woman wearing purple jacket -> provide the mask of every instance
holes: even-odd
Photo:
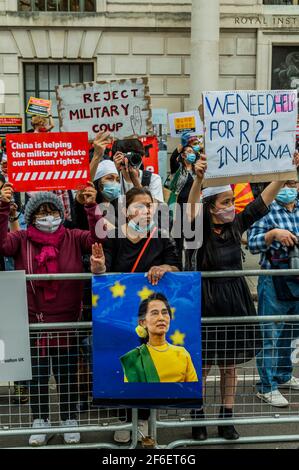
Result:
[[[13,185],[6,183],[0,193],[0,255],[14,257],[16,270],[23,270],[30,274],[83,273],[82,255],[91,253],[92,244],[100,240],[96,237],[95,228],[102,215],[96,213],[96,190],[90,185],[84,190],[85,206],[89,224],[89,231],[67,229],[63,226],[64,216],[64,209],[59,197],[50,192],[39,192],[31,198],[26,207],[25,218],[28,229],[12,233],[7,232],[10,204],[13,194]],[[33,428],[50,428],[48,383],[52,368],[60,393],[60,415],[64,427],[76,426],[77,380],[77,342],[75,333],[61,331],[41,333],[31,341],[32,371],[33,377],[30,383],[30,400],[33,417]],[[83,281],[66,280],[68,281],[33,281],[27,283],[29,323],[77,322],[80,318],[83,290]],[[30,436],[29,444],[37,446],[45,444],[50,435],[40,434]],[[79,443],[81,434],[74,432],[64,434],[65,443]]]

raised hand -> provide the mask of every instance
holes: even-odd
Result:
[[[12,200],[14,191],[11,183],[5,183],[1,190],[0,191],[0,200],[4,202],[10,203]]]
[[[101,244],[96,243],[92,245],[92,254],[90,259],[91,267],[91,272],[94,274],[98,274],[102,273],[106,271],[105,262],[105,257],[103,249]]]
[[[133,115],[130,117],[133,134],[140,135],[141,135],[142,131],[142,126],[143,122],[142,119],[141,110],[139,106],[135,106],[133,109]]]

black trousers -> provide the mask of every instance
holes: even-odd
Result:
[[[31,409],[33,415],[33,419],[43,419],[45,420],[49,418],[49,393],[48,384],[51,373],[51,366],[57,385],[60,404],[60,418],[64,421],[68,419],[76,419],[76,409],[78,401],[78,348],[75,346],[68,347],[47,346],[44,350],[35,345],[31,345],[32,365],[32,371],[33,377],[29,384]]]

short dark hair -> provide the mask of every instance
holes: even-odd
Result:
[[[172,314],[170,305],[168,301],[168,300],[163,293],[158,293],[154,292],[156,293],[151,294],[148,298],[142,301],[139,307],[138,316],[139,320],[143,319],[146,315],[149,303],[153,301],[158,300],[162,301],[165,305],[167,309],[171,319],[172,319]]]
[[[129,152],[134,152],[138,153],[143,156],[144,154],[145,156],[145,150],[143,145],[139,139],[125,139],[121,140],[118,140],[114,141],[112,148],[112,155],[115,155],[116,152],[120,152],[125,154]]]
[[[151,198],[152,202],[154,202],[153,197],[149,189],[145,188],[133,188],[127,192],[126,195],[126,206],[127,210],[128,208],[133,202],[136,196],[142,195],[143,196],[148,196]]]

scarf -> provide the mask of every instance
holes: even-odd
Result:
[[[33,226],[29,226],[27,232],[29,241],[38,246],[41,250],[39,254],[34,258],[37,262],[37,267],[36,274],[53,274],[58,273],[58,256],[61,243],[65,235],[65,228],[61,225],[56,232],[51,234],[40,231]],[[47,302],[54,300],[59,286],[58,281],[40,281],[35,284],[43,289],[44,300]]]
[[[146,345],[140,346],[129,352],[120,358],[124,371],[125,375],[127,378],[128,382],[141,383],[155,383],[160,382],[160,379],[153,361]]]

